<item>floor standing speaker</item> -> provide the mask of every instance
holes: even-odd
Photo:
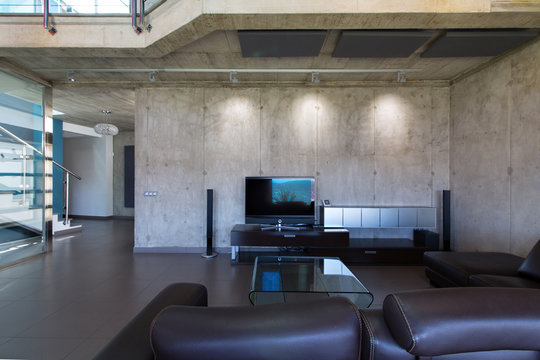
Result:
[[[443,190],[443,247],[444,251],[451,251],[451,217],[450,194],[450,190]]]
[[[206,252],[201,255],[205,258],[211,258],[217,256],[217,252],[213,252],[213,189],[207,189],[207,224],[206,235],[207,241]]]

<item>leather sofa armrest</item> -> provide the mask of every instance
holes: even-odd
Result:
[[[360,311],[362,322],[362,337],[361,350],[362,354],[361,359],[370,360],[416,360],[415,356],[411,355],[397,344],[389,330],[385,322],[382,309],[369,309]]]
[[[172,305],[159,314],[154,323],[151,334],[152,347],[157,360],[181,359],[186,360],[250,360],[254,359],[307,360],[319,359],[346,360],[358,360],[360,354],[361,326],[358,310],[347,298],[335,297],[315,301],[294,303],[233,307],[219,307],[197,308]]]
[[[176,283],[170,285],[164,289],[147,305],[103,348],[93,360],[149,360],[154,358],[150,343],[150,331],[153,320],[157,314],[165,308],[170,305],[207,306],[207,290],[203,285],[191,283]]]
[[[398,344],[414,356],[434,356],[448,354],[481,351],[508,350],[540,350],[540,297],[540,289],[498,288],[449,288],[445,289],[430,289],[389,295],[385,299],[383,305],[384,318],[390,331]]]
[[[518,273],[522,276],[535,281],[540,281],[540,240],[539,240],[532,249],[518,270]]]

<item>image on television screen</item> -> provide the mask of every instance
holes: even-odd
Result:
[[[277,205],[278,204],[293,202],[301,202],[309,207],[314,200],[314,195],[312,185],[312,181],[309,179],[272,179],[272,203]]]

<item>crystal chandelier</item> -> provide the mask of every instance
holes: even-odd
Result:
[[[104,123],[100,123],[94,126],[94,129],[97,134],[104,135],[108,135],[112,136],[117,135],[119,131],[117,127],[109,122],[109,117],[112,112],[109,110],[101,110],[101,111],[104,115],[105,120]]]

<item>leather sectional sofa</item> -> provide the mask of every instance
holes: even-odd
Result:
[[[359,310],[348,299],[338,297],[301,303],[232,307],[206,307],[206,288],[197,284],[174,284],[163,291],[100,352],[95,359],[169,359],[200,360],[211,359],[230,360],[264,359],[355,360],[418,359],[457,360],[508,359],[525,360],[540,359],[540,289],[477,288],[429,289],[388,295],[381,309]]]
[[[540,288],[540,239],[525,259],[511,254],[492,252],[445,252],[433,251],[424,253],[424,263],[426,267],[426,274],[433,284],[439,287],[474,286]]]

